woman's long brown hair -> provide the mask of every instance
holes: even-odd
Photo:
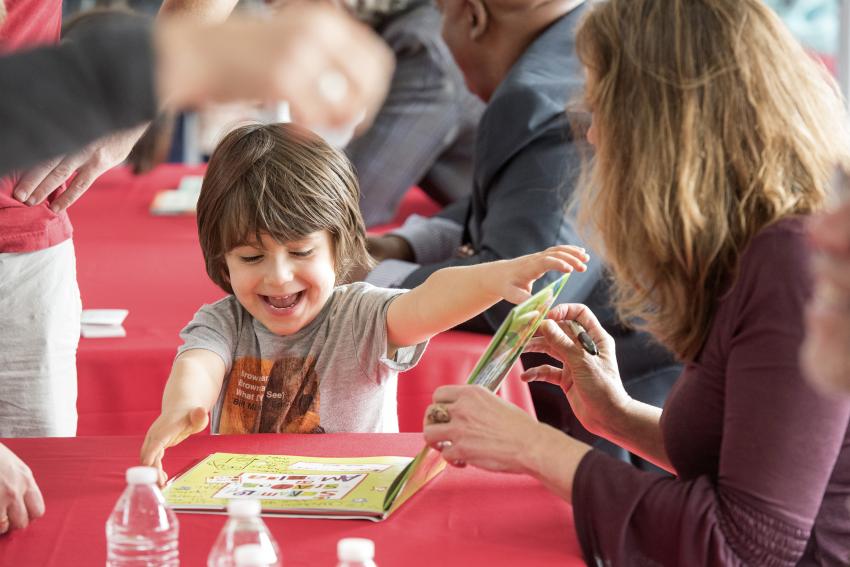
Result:
[[[598,239],[615,281],[615,303],[621,316],[637,321],[685,361],[695,357],[706,339],[718,298],[733,283],[740,255],[755,234],[774,221],[790,215],[808,214],[823,207],[833,166],[850,156],[845,112],[837,87],[823,66],[809,56],[761,0],[607,0],[589,11],[578,30],[577,50],[589,73],[587,101],[591,108],[598,140],[596,158],[576,196],[580,224]]]

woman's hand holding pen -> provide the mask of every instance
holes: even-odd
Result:
[[[532,368],[523,372],[522,377],[525,381],[543,381],[558,385],[563,389],[575,414],[585,428],[598,435],[604,436],[608,428],[621,416],[625,414],[632,400],[623,387],[616,360],[614,340],[604,329],[595,316],[586,306],[579,304],[561,304],[551,310],[533,338],[525,348],[526,352],[544,353],[562,362],[563,368],[546,365]],[[584,328],[598,351],[598,355],[593,355],[589,344],[584,345],[579,340],[575,321]]]

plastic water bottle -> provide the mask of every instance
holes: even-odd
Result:
[[[240,499],[229,500],[227,509],[229,517],[212,548],[207,561],[208,567],[234,567],[238,564],[236,560],[236,551],[238,547],[257,546],[261,549],[260,565],[264,567],[278,567],[282,566],[280,550],[260,515],[261,509],[260,502],[256,500]],[[249,554],[257,552],[247,551],[242,553]]]
[[[272,564],[268,562],[268,555],[262,546],[257,544],[247,544],[236,547],[234,554],[235,563],[236,567],[268,567]]]
[[[337,567],[376,567],[374,560],[374,541],[364,538],[345,538],[338,541],[337,548],[338,562]]]
[[[174,512],[166,505],[162,494],[157,485],[158,472],[154,467],[130,467],[126,473],[127,487],[116,504],[106,524],[107,550],[107,567],[175,567],[179,566],[178,543],[179,525]]]

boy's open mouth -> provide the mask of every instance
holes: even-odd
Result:
[[[294,294],[282,296],[268,296],[262,295],[260,296],[267,304],[273,308],[282,310],[286,309],[290,309],[297,304],[303,294],[303,290]]]

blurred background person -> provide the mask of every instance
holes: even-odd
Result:
[[[476,129],[485,105],[466,88],[463,76],[440,34],[440,15],[431,0],[399,0],[388,2],[344,0],[344,5],[355,17],[371,26],[395,53],[396,65],[388,95],[370,128],[350,141],[345,149],[357,172],[361,188],[361,208],[367,227],[388,222],[392,219],[403,197],[411,186],[418,185],[437,203],[444,206],[467,197],[471,191]]]
[[[580,0],[445,0],[441,2],[442,33],[468,85],[487,106],[478,126],[471,195],[428,219],[412,215],[400,229],[369,239],[370,252],[380,263],[363,278],[374,284],[409,289],[422,283],[431,273],[448,266],[461,266],[515,257],[558,244],[577,244],[592,250],[596,244],[579,236],[574,215],[566,210],[578,181],[583,155],[590,153],[578,124],[587,116],[576,109],[565,110],[570,102],[581,97],[585,79],[575,48],[574,32],[587,6]],[[556,301],[560,303],[579,302],[590,304],[616,340],[621,371],[629,393],[648,404],[662,405],[681,368],[672,355],[645,334],[622,322],[612,308],[610,284],[602,264],[592,251],[588,271],[570,280]],[[581,426],[560,389],[544,382],[530,385],[537,418],[585,441],[595,443],[626,460],[632,458],[620,448],[594,437]],[[513,306],[502,302],[459,327],[463,331],[493,334]],[[522,356],[525,368],[551,362],[544,356],[532,353]],[[536,284],[535,290],[555,280],[556,274],[548,274]]]

